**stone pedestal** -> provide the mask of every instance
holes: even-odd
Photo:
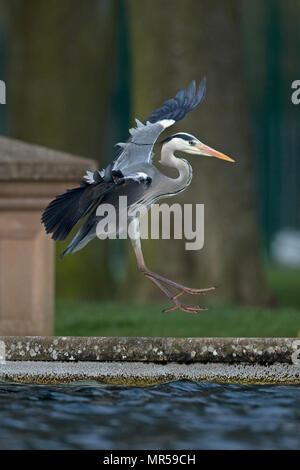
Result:
[[[54,303],[54,276],[55,270],[54,243],[50,236],[46,234],[40,220],[42,212],[50,200],[67,189],[78,184],[87,169],[94,170],[96,165],[94,161],[85,159],[7,138],[0,137],[0,335],[53,335]]]

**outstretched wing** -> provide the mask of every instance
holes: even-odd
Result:
[[[115,183],[113,182],[105,182],[101,177],[98,171],[94,172],[94,177],[93,181],[86,182],[82,182],[80,186],[68,190],[64,193],[57,196],[49,204],[45,209],[42,215],[41,220],[45,227],[46,233],[53,233],[52,238],[55,240],[64,240],[68,235],[72,229],[78,222],[82,218],[87,215],[90,210],[98,203],[100,202],[104,195],[114,187]],[[91,174],[89,178],[93,178]]]
[[[97,216],[97,209],[100,203],[107,203],[112,205],[116,209],[118,216],[118,220],[120,220],[120,210],[125,210],[124,216],[126,221],[127,217],[126,209],[121,209],[119,206],[119,196],[127,196],[127,204],[128,208],[140,199],[151,184],[152,180],[147,174],[140,172],[124,177],[120,171],[118,176],[114,176],[115,181],[113,184],[114,186],[111,191],[107,191],[103,196],[102,200],[94,202],[93,208],[90,212],[88,217],[66,249],[59,257],[62,258],[67,254],[75,252],[81,249],[94,238],[96,237],[96,228],[101,216]],[[91,187],[94,183],[90,183]]]
[[[200,83],[198,90],[194,80],[192,81],[186,90],[185,89],[181,90],[176,94],[175,98],[172,98],[164,102],[164,103],[160,108],[156,109],[146,121],[152,123],[154,123],[163,119],[171,119],[175,121],[179,121],[189,112],[198,106],[204,98],[206,89],[206,78],[204,77]]]
[[[143,172],[138,172],[126,175],[128,176],[123,175],[121,171],[113,172],[113,177],[111,181],[107,182],[103,179],[103,171],[98,171],[92,172],[88,171],[84,177],[86,181],[82,181],[79,187],[73,188],[60,195],[56,196],[45,209],[42,215],[41,220],[45,227],[46,233],[52,233],[53,240],[64,240],[69,234],[75,225],[91,211],[100,204],[105,196],[109,193],[113,193],[122,187],[126,188],[129,184],[140,185],[146,188],[150,186],[152,180],[150,176]]]
[[[122,148],[118,152],[116,157],[111,165],[112,171],[120,170],[124,173],[133,165],[141,163],[151,163],[153,155],[153,147],[158,137],[164,129],[170,126],[181,119],[190,111],[197,107],[204,97],[206,88],[206,79],[204,76],[197,90],[195,81],[192,81],[186,90],[184,89],[179,91],[174,98],[168,100],[159,108],[155,110],[147,120],[142,123],[136,119],[137,127],[130,130],[131,137],[127,142],[117,144]]]
[[[176,121],[172,120],[162,120],[155,123],[148,123],[144,124],[137,120],[137,127],[130,129],[131,138],[125,143],[118,143],[117,145],[121,147],[121,151],[117,156],[112,165],[112,171],[120,171],[124,174],[127,174],[131,167],[140,163],[151,163],[153,154],[153,147],[158,137],[165,128],[171,126]]]

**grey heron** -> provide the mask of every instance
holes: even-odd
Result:
[[[180,90],[175,97],[164,102],[162,106],[154,111],[143,123],[136,119],[137,126],[130,130],[130,136],[127,142],[117,144],[119,148],[114,159],[103,171],[88,172],[80,186],[69,190],[65,193],[56,197],[47,207],[41,217],[47,233],[52,233],[53,240],[64,240],[73,228],[85,216],[86,220],[61,256],[78,251],[97,236],[97,225],[102,218],[96,213],[100,204],[110,204],[118,209],[120,196],[127,196],[128,212],[125,217],[126,227],[130,221],[134,224],[137,235],[139,231],[139,218],[130,216],[130,208],[139,204],[149,209],[153,203],[164,197],[174,196],[185,190],[190,185],[192,178],[192,167],[187,160],[175,156],[175,152],[180,151],[188,154],[214,157],[231,162],[235,161],[202,143],[199,139],[187,133],[178,132],[164,139],[161,143],[160,168],[169,167],[177,170],[177,177],[173,178],[167,176],[152,164],[153,155],[153,148],[159,136],[164,130],[183,118],[190,111],[197,107],[203,99],[206,88],[206,81],[204,77],[197,88],[195,81],[191,82],[187,89]],[[183,303],[178,299],[184,294],[205,294],[215,289],[215,287],[201,289],[191,288],[170,280],[148,269],[143,256],[141,245],[141,237],[136,235],[130,239],[136,256],[138,269],[145,277],[149,279],[166,295],[173,305],[163,311],[179,309],[186,312],[194,313],[208,309],[195,305],[188,305]],[[119,234],[126,228],[118,226],[115,231]],[[175,293],[169,290],[174,289]]]

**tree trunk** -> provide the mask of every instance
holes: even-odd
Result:
[[[115,53],[116,3],[96,0],[91,0],[87,3],[68,0],[12,0],[6,3],[10,19],[8,28],[9,44],[8,96],[7,103],[9,118],[9,136],[92,158],[97,159],[100,167],[104,166],[109,158],[107,154],[106,130],[106,121]],[[57,262],[57,284],[58,296],[90,298],[109,297],[113,291],[113,284],[108,268],[109,264],[107,242],[90,244],[84,251],[68,257],[62,262]],[[66,244],[57,243],[57,251],[62,252]]]
[[[230,0],[223,2],[184,0],[144,0],[140,2],[128,0],[130,16],[133,69],[133,102],[134,115],[143,120],[167,98],[171,97],[193,79],[200,81],[203,76],[207,76],[207,94],[204,102],[181,122],[172,127],[171,132],[180,131],[190,132],[202,141],[234,158],[237,163],[233,164],[205,157],[187,156],[193,167],[194,176],[190,188],[178,197],[163,201],[186,203],[205,203],[205,247],[199,251],[185,251],[184,246],[185,241],[169,240],[143,242],[146,261],[151,269],[178,281],[196,287],[218,286],[216,294],[211,294],[212,299],[254,304],[264,304],[271,299],[262,271],[262,260],[259,243],[259,231],[256,216],[253,165],[254,160],[250,142],[242,53],[239,4],[238,0]],[[135,292],[141,297],[152,298],[156,292],[148,281],[136,275]],[[130,255],[130,269],[135,271],[133,255]]]

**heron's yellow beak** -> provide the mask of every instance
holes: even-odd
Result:
[[[202,155],[205,155],[214,157],[227,161],[231,162],[235,162],[236,161],[232,159],[226,155],[213,149],[206,145],[202,143],[200,143],[195,146],[198,149]]]

